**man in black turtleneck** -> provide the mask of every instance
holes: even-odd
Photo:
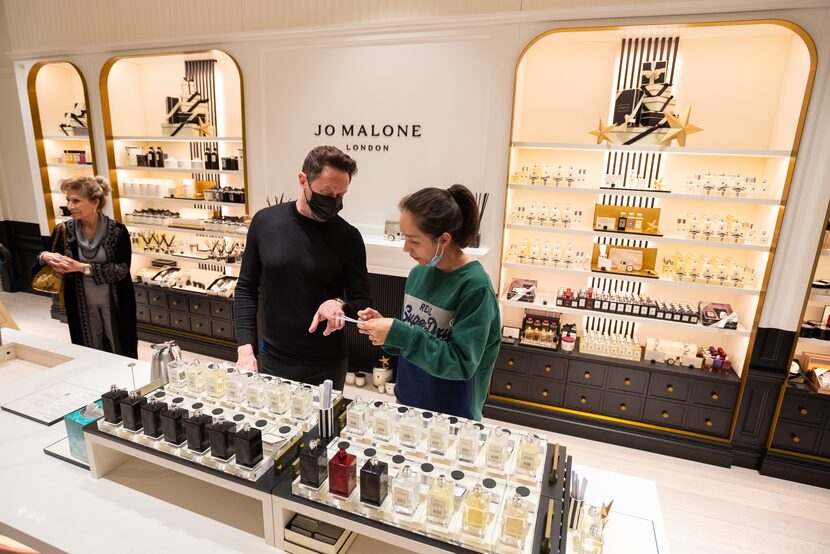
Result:
[[[333,146],[319,146],[309,152],[298,175],[301,191],[297,201],[276,205],[256,212],[250,226],[235,295],[234,306],[238,346],[238,365],[257,369],[256,318],[260,289],[264,294],[265,328],[261,330],[262,350],[259,354],[259,367],[262,372],[313,384],[332,378],[336,389],[342,389],[348,364],[345,336],[340,330],[344,327],[343,314],[356,319],[358,311],[371,305],[365,248],[360,232],[337,215],[342,207],[342,199],[358,166],[353,159]]]

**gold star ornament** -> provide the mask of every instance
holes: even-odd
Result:
[[[606,141],[610,144],[614,144],[610,133],[617,126],[613,124],[606,125],[600,117],[597,129],[589,132],[589,134],[597,137],[596,144],[600,144],[604,141]]]
[[[213,136],[213,132],[214,130],[211,124],[201,120],[198,120],[197,127],[200,136],[205,137],[209,136]]]
[[[389,364],[390,358],[389,358],[384,355],[379,360],[381,363],[381,367],[386,370],[389,366]]]
[[[704,130],[690,123],[689,122],[692,107],[688,107],[679,118],[669,110],[665,110],[664,114],[670,126],[670,128],[664,137],[660,140],[660,144],[666,144],[670,145],[672,141],[676,139],[681,147],[685,146],[686,138],[689,135]]]
[[[658,191],[664,190],[663,189],[663,178],[655,178],[653,181],[652,185],[652,189]]]

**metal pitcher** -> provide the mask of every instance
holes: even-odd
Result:
[[[151,382],[161,378],[162,385],[169,383],[168,365],[172,360],[181,360],[181,348],[173,341],[168,341],[163,343],[150,345],[153,352],[151,363],[150,376]]]

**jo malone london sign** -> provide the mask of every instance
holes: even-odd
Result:
[[[337,137],[360,139],[378,139],[378,142],[370,143],[346,142],[344,150],[349,151],[389,151],[390,145],[381,143],[383,139],[398,138],[412,138],[417,139],[421,137],[421,124],[393,124],[388,124],[317,124],[314,136]]]

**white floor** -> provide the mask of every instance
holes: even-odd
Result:
[[[656,481],[658,489],[672,554],[751,553],[800,554],[830,552],[830,491],[819,488],[762,476],[755,471],[741,468],[726,469],[583,439],[545,432],[549,439],[566,445],[578,463]],[[69,342],[68,327],[49,318],[50,299],[22,293],[0,293],[0,300],[9,310],[22,330],[52,338],[63,337]],[[380,395],[367,386],[363,388],[347,387],[346,395],[352,397],[359,393],[363,398],[380,398],[392,400],[392,396]],[[139,356],[148,361],[150,354],[149,343],[140,343]]]

